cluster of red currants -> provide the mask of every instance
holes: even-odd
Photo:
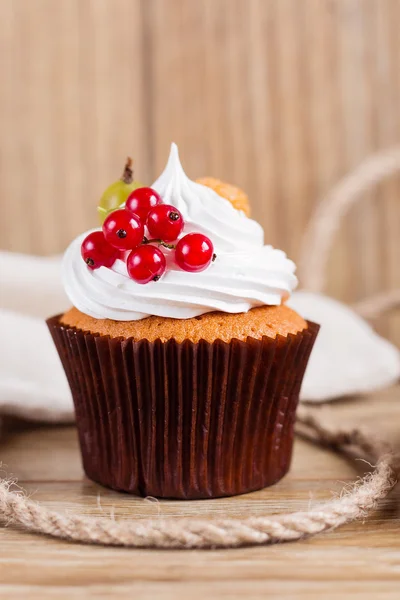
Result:
[[[190,233],[182,237],[175,245],[173,244],[182,232],[184,227],[184,221],[179,210],[171,205],[162,204],[161,198],[156,191],[148,187],[134,189],[126,201],[125,208],[115,210],[106,217],[101,231],[90,233],[84,240],[81,247],[82,257],[90,269],[96,269],[102,266],[111,267],[117,258],[125,259],[129,276],[138,283],[143,284],[159,280],[166,270],[166,258],[162,248],[173,250],[176,264],[183,270],[191,272],[201,272],[216,258],[211,240],[201,233]],[[151,239],[144,236],[146,227]]]

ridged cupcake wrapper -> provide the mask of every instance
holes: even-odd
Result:
[[[188,340],[183,343],[125,339],[91,334],[60,324],[58,315],[47,322],[62,362],[72,391],[84,469],[89,478],[108,487],[137,494],[171,498],[209,498],[239,494],[262,488],[278,481],[289,470],[293,441],[293,428],[301,383],[319,326],[309,321],[307,330],[285,337],[239,340],[194,343]]]

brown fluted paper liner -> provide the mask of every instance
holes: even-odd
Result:
[[[73,397],[84,469],[89,478],[112,489],[148,496],[189,499],[228,496],[256,490],[277,482],[289,470],[293,441],[293,429],[300,388],[309,356],[320,326],[310,322],[303,332],[285,337],[239,340],[194,343],[188,340],[183,343],[125,339],[91,334],[60,324],[58,315],[47,321],[70,385]]]

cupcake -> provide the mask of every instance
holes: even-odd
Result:
[[[294,263],[281,251],[264,244],[262,227],[246,216],[248,205],[245,193],[210,177],[199,183],[188,179],[181,166],[177,148],[173,143],[166,169],[150,188],[134,188],[117,209],[107,213],[102,228],[80,235],[67,249],[63,263],[63,281],[73,308],[47,321],[71,387],[84,469],[89,478],[111,489],[162,498],[198,499],[235,495],[263,488],[280,480],[289,470],[293,443],[293,428],[301,383],[318,329],[284,304],[297,283]]]

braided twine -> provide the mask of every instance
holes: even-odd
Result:
[[[238,519],[223,519],[211,520],[187,518],[179,519],[144,519],[128,522],[119,522],[109,519],[62,514],[41,506],[27,497],[22,491],[12,491],[12,481],[0,478],[0,522],[4,525],[14,525],[26,531],[81,543],[146,548],[190,548],[233,547],[294,541],[333,529],[352,521],[365,518],[392,489],[400,472],[400,456],[395,454],[390,447],[358,429],[333,431],[326,428],[313,415],[301,408],[298,413],[296,432],[303,437],[348,456],[360,458],[374,466],[373,470],[336,498],[303,512]],[[363,191],[400,169],[400,148],[396,148],[370,158],[355,171],[340,182],[320,204],[306,234],[300,269],[306,289],[320,291],[324,284],[325,265],[332,239],[341,218]],[[399,292],[392,292],[363,303],[359,311],[371,317],[399,303]]]

